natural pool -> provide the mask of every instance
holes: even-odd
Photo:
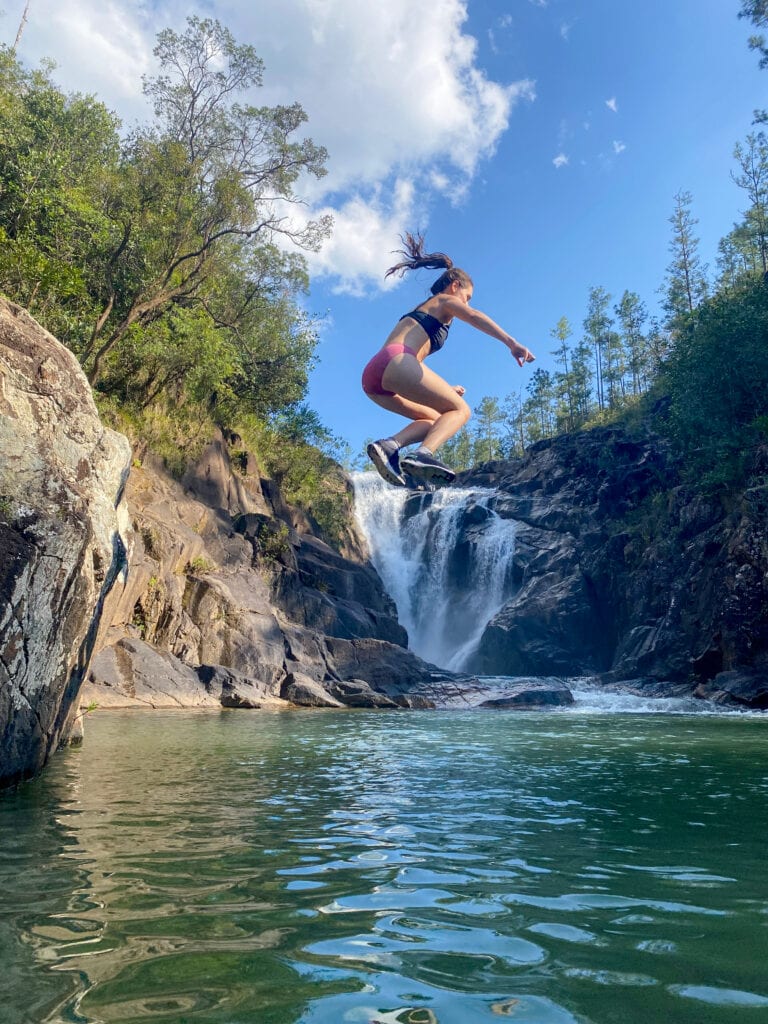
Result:
[[[608,711],[581,699],[572,711],[529,714],[474,712],[97,713],[89,718],[85,748],[59,754],[41,779],[0,797],[0,945],[4,1024],[78,1022],[182,1024],[477,1024],[508,1019],[522,1024],[768,1023],[768,718],[759,715],[641,714],[629,699]]]

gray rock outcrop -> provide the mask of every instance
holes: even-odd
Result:
[[[121,498],[130,463],[130,447],[126,438],[102,426],[87,381],[74,355],[43,329],[22,309],[0,298],[0,784],[10,784],[38,772],[55,749],[71,735],[78,709],[80,688],[90,662],[105,602],[126,558],[121,532],[128,524]]]
[[[364,543],[351,526],[343,540],[346,557],[311,533],[312,524],[285,504],[251,462],[243,475],[231,465],[231,443],[221,434],[180,482],[175,480],[147,453],[133,468],[125,491],[133,526],[128,573],[110,597],[96,655],[81,700],[104,707],[230,707],[267,706],[392,708],[407,706],[432,707],[442,684],[451,689],[453,676],[427,664],[407,650],[407,634],[397,621],[395,608],[366,557]]]
[[[487,626],[471,670],[485,674],[557,676],[598,675],[607,684],[644,681],[657,689],[665,682],[677,693],[682,682],[699,696],[755,707],[768,706],[768,487],[762,482],[733,497],[728,508],[681,483],[680,473],[664,441],[647,425],[630,432],[618,426],[598,428],[538,443],[520,461],[491,463],[459,478],[459,484],[499,488],[491,506],[499,515],[519,522],[513,568],[514,595]]]

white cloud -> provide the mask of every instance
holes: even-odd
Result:
[[[387,289],[397,286],[396,278],[384,279],[385,270],[396,260],[391,254],[401,247],[400,236],[406,231],[423,222],[424,211],[420,210],[414,181],[399,178],[391,194],[382,187],[377,187],[368,195],[356,194],[334,209],[326,208],[315,212],[333,214],[335,222],[335,229],[332,237],[319,254],[310,254],[308,260],[311,273],[317,277],[330,277],[338,279],[333,288],[336,292],[362,296],[373,286]]]
[[[147,116],[148,107],[142,95],[142,75],[149,72],[154,62],[152,43],[153,32],[147,33],[144,19],[128,6],[109,0],[76,0],[63,4],[50,0],[33,0],[18,51],[20,59],[34,66],[47,57],[56,63],[55,79],[64,89],[94,94],[128,121]],[[14,0],[6,14],[14,33],[24,8],[24,0]]]
[[[569,157],[565,154],[561,152],[553,159],[553,163],[556,169],[560,169],[560,168],[569,164]]]
[[[616,155],[620,154],[626,150],[626,145],[622,142],[614,139],[613,144],[613,150]]]
[[[616,98],[613,97],[605,101],[605,104],[612,112],[617,113],[618,111],[618,106]]]
[[[318,182],[308,179],[302,191],[316,212],[333,207],[339,239],[326,246],[338,259],[338,273],[355,288],[359,275],[348,278],[351,226],[367,221],[374,234],[396,232],[403,225],[402,181],[409,181],[423,194],[435,189],[461,201],[482,162],[493,155],[517,102],[536,98],[533,81],[493,82],[477,64],[477,41],[466,33],[467,0],[393,0],[377,6],[352,0],[254,0],[246,6],[241,0],[136,0],[131,4],[114,0],[34,0],[19,55],[32,64],[51,56],[59,65],[55,77],[65,89],[94,92],[129,122],[149,116],[141,91],[141,75],[155,73],[152,49],[156,32],[167,25],[183,31],[185,17],[192,12],[219,18],[241,42],[251,42],[265,62],[264,88],[258,92],[257,104],[300,101],[309,115],[307,133],[329,150],[328,175]],[[428,45],[421,45],[418,25],[429,25]],[[330,255],[323,262],[324,272],[333,273],[336,265]],[[12,5],[23,11],[23,0],[5,0]],[[17,14],[12,8],[7,17],[15,27]],[[499,22],[506,29],[512,22],[506,15]],[[362,267],[373,267],[362,253]]]

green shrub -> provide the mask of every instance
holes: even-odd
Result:
[[[680,333],[662,371],[661,386],[669,393],[670,405],[664,426],[685,460],[687,473],[708,488],[729,488],[742,483],[753,467],[756,453],[765,440],[768,421],[768,285],[752,281],[739,288],[717,296],[700,306]]]

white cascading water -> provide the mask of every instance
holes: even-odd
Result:
[[[368,542],[372,560],[388,592],[397,605],[399,621],[408,630],[410,649],[427,661],[456,672],[465,668],[476,650],[486,625],[510,597],[510,577],[515,538],[515,522],[502,519],[487,507],[494,490],[447,488],[424,494],[390,486],[372,472],[354,474],[356,518]],[[485,521],[473,528],[472,558],[459,588],[451,578],[452,564],[465,515],[475,505],[487,510]]]

